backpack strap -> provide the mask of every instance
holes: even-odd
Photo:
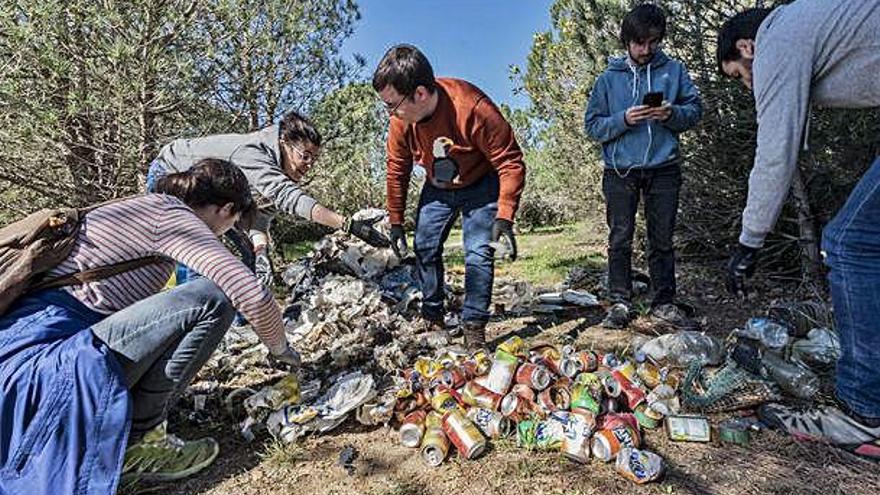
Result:
[[[40,282],[30,287],[28,291],[34,291],[87,283],[107,278],[132,270],[152,264],[158,263],[170,259],[166,257],[158,255],[144,257],[125,261],[101,267],[76,272]]]

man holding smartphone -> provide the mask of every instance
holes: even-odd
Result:
[[[611,58],[608,68],[596,80],[585,114],[585,127],[588,135],[602,144],[604,164],[603,191],[606,201],[606,216],[609,229],[608,270],[609,299],[612,305],[603,323],[606,328],[625,328],[632,317],[632,283],[631,268],[632,244],[639,198],[643,197],[648,236],[648,261],[653,293],[651,314],[658,319],[679,326],[694,325],[675,303],[675,258],[673,238],[681,179],[681,157],[677,135],[696,125],[703,114],[698,92],[683,64],[670,58],[659,49],[666,32],[666,16],[661,8],[652,4],[642,4],[629,11],[623,19],[620,40],[627,53],[625,57]]]

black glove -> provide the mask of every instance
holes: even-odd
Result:
[[[390,243],[389,239],[384,235],[372,226],[383,218],[377,217],[372,219],[364,220],[355,220],[349,217],[344,224],[344,230],[349,233],[361,239],[372,246],[381,248],[388,247]]]
[[[409,255],[409,251],[405,234],[402,225],[392,225],[390,231],[390,242],[392,250],[398,258],[402,259]]]
[[[511,261],[515,261],[517,257],[517,248],[513,228],[513,222],[505,219],[495,219],[492,229],[492,243],[500,243],[508,251],[507,255]],[[504,240],[500,241],[503,236]]]
[[[288,345],[282,353],[276,354],[268,353],[269,360],[272,367],[279,368],[286,367],[291,371],[297,371],[301,366],[301,357],[299,353]]]
[[[267,249],[261,249],[255,256],[255,274],[260,283],[266,287],[271,289],[274,279],[274,274],[272,262]]]
[[[745,295],[747,291],[745,281],[754,274],[758,255],[758,249],[739,244],[734,250],[726,266],[726,287],[729,292],[733,294],[740,294]]]

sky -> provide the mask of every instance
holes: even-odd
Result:
[[[524,69],[534,33],[550,29],[549,9],[554,0],[360,0],[358,3],[362,17],[355,27],[355,33],[343,44],[342,55],[349,59],[356,52],[367,59],[363,75],[368,80],[386,50],[397,43],[412,43],[425,54],[433,66],[435,75],[462,78],[478,86],[497,103],[506,103],[517,108],[528,105],[528,96],[513,94],[514,83],[509,79],[509,66],[514,63]]]

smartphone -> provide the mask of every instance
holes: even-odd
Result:
[[[663,100],[663,92],[650,92],[645,95],[643,99],[642,104],[651,107],[661,107]]]

